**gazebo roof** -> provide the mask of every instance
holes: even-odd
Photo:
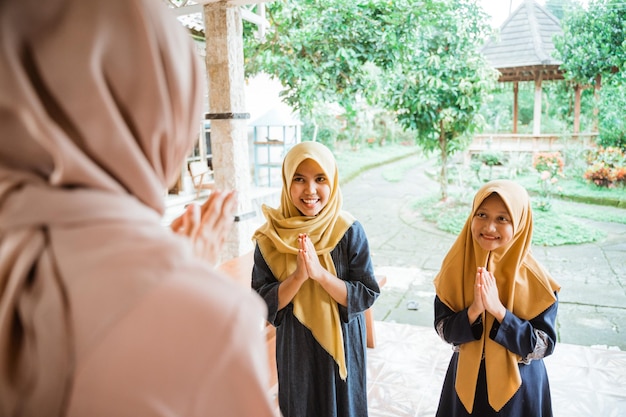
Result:
[[[481,51],[494,68],[500,71],[501,75],[498,81],[534,81],[537,75],[541,75],[541,80],[558,80],[563,79],[563,73],[559,68],[561,62],[552,57],[552,53],[555,49],[552,39],[553,35],[562,33],[558,19],[543,7],[532,0],[526,0],[517,8],[501,26],[499,39],[490,39],[484,46]]]

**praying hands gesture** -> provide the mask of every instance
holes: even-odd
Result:
[[[299,234],[298,241],[300,248],[298,256],[298,266],[301,266],[305,268],[308,278],[310,278],[321,283],[330,273],[320,264],[319,259],[314,246],[307,234]]]
[[[236,191],[214,190],[209,196],[206,202],[200,206],[196,204],[187,205],[185,212],[171,223],[171,228],[175,233],[186,236],[192,241],[196,255],[214,265],[218,262],[224,241],[233,224],[236,205]]]
[[[492,273],[482,266],[477,269],[474,287],[474,300],[468,310],[468,316],[471,325],[485,310],[493,315],[500,323],[503,320],[506,313],[506,309],[500,300],[495,278]]]
[[[347,288],[345,282],[332,274],[322,266],[320,262],[314,246],[307,234],[300,234],[298,237],[298,244],[299,250],[297,256],[297,266],[295,271],[286,280],[282,282],[279,288],[279,309],[284,308],[293,298],[306,280],[311,279],[318,282],[329,294],[337,303],[347,306]]]

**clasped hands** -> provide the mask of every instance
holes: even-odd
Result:
[[[191,241],[196,255],[214,265],[218,262],[223,245],[234,221],[234,215],[237,203],[235,191],[213,190],[203,205],[191,204],[187,206],[185,212],[171,223],[171,230],[178,234],[188,237]]]
[[[503,320],[506,313],[506,309],[500,300],[497,287],[496,280],[492,273],[483,267],[478,267],[475,280],[474,289],[474,299],[468,310],[470,324],[474,322],[485,310],[496,318],[500,322]]]
[[[296,269],[289,277],[280,284],[278,292],[279,310],[285,307],[295,296],[303,284],[309,279],[311,279],[319,283],[326,292],[339,304],[347,306],[347,287],[344,281],[336,277],[323,267],[321,264],[313,243],[307,234],[299,234],[297,242],[298,246],[298,251],[296,259]]]
[[[298,235],[298,245],[297,264],[295,274],[296,279],[303,281],[310,278],[316,281],[320,281],[323,280],[328,271],[322,266],[320,262],[314,246],[311,240],[305,232]]]

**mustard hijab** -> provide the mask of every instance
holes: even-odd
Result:
[[[158,280],[160,272],[151,269],[150,260],[167,256],[171,245],[156,243],[149,248],[138,248],[141,254],[149,253],[144,262],[100,261],[109,254],[106,247],[91,248],[93,239],[104,236],[145,240],[140,224],[157,225],[165,207],[163,193],[172,184],[196,138],[202,102],[204,75],[188,33],[162,3],[151,0],[27,0],[19,1],[0,1],[0,415],[33,415],[62,415],[71,387],[78,346],[92,345],[86,332],[74,333],[87,319],[106,327],[108,318],[130,306]],[[58,253],[67,246],[61,231],[82,230],[73,236],[90,248],[77,255]],[[88,316],[72,317],[72,309],[83,305],[68,305],[70,291],[81,292],[75,299],[92,305]],[[101,304],[99,296],[90,297],[96,287],[104,294],[120,294],[116,306]],[[73,266],[91,262],[97,266],[89,276],[73,276]],[[100,227],[112,220],[129,225],[124,231]]]
[[[296,268],[296,261],[299,248],[297,240],[300,233],[307,233],[314,245],[322,266],[335,276],[336,271],[330,254],[355,220],[351,215],[341,210],[342,204],[342,197],[338,182],[338,170],[334,157],[328,148],[317,142],[302,142],[291,148],[284,159],[282,169],[282,179],[283,183],[280,206],[277,210],[264,205],[262,209],[267,221],[255,233],[253,237],[273,274],[280,281],[285,280]],[[334,359],[338,365],[341,378],[346,380],[347,376],[343,338],[337,303],[316,281],[309,279],[303,285],[292,301],[294,314],[299,321],[310,330],[317,341]],[[299,164],[308,159],[316,161],[324,171],[331,185],[331,191],[328,203],[316,217],[303,216],[296,207],[290,197],[290,185],[295,172]]]
[[[529,320],[539,315],[557,300],[553,293],[561,288],[531,254],[532,223],[532,211],[528,193],[523,187],[509,180],[496,180],[485,184],[477,192],[473,201],[472,211],[459,235],[443,261],[441,269],[434,281],[437,295],[446,306],[457,312],[469,307],[473,300],[475,278],[477,267],[484,266],[495,276],[500,298],[505,307],[518,317]],[[495,318],[486,311],[483,315],[483,333],[481,339],[461,345],[455,386],[457,394],[468,412],[472,412],[478,374],[484,347],[487,386],[490,405],[498,412],[511,399],[521,385],[518,363],[519,356],[490,339],[488,335]],[[497,193],[505,203],[513,222],[514,236],[507,245],[491,252],[486,251],[472,238],[471,223],[474,214],[482,202],[493,193]]]

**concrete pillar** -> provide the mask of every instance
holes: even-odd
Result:
[[[211,119],[211,140],[216,188],[236,190],[238,194],[238,206],[237,213],[240,220],[236,221],[232,231],[225,244],[222,259],[224,261],[248,252],[253,248],[251,240],[253,225],[249,218],[252,212],[250,166],[248,154],[247,121],[249,114],[245,112],[243,42],[243,31],[241,14],[239,6],[220,1],[203,5],[206,41],[206,63],[209,95],[207,119]]]

